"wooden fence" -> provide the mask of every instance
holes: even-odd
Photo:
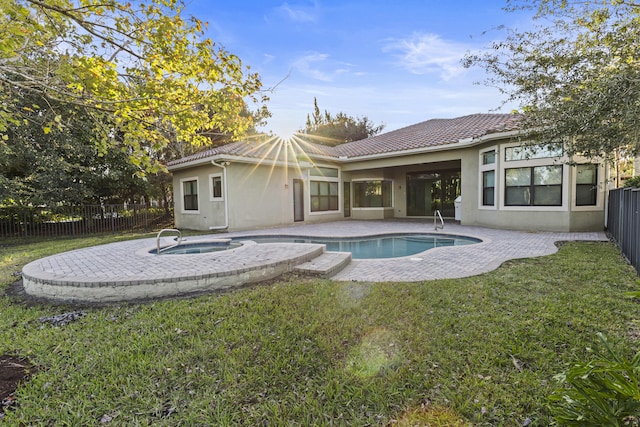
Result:
[[[110,232],[137,231],[150,231],[168,224],[173,224],[173,217],[172,212],[167,213],[165,209],[159,208],[153,208],[139,204],[110,204],[108,205],[99,205],[40,207],[0,207],[0,238],[19,237],[76,236]]]
[[[624,188],[609,191],[608,215],[607,220],[607,230],[609,234],[619,247],[624,255],[640,275],[640,189]]]

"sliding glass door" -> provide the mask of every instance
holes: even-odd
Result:
[[[436,210],[440,210],[443,217],[454,217],[455,213],[454,208],[454,201],[460,194],[460,170],[452,170],[450,171],[428,172],[416,172],[407,174],[407,216],[432,216]]]

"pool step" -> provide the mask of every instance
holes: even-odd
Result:
[[[351,261],[351,252],[324,252],[323,254],[311,260],[298,265],[294,267],[293,271],[298,273],[323,277],[325,278],[330,277],[336,274],[348,265]]]

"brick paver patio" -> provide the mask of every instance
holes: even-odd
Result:
[[[110,244],[63,253],[32,262],[24,268],[25,289],[29,293],[28,284],[58,289],[66,296],[75,294],[65,288],[74,287],[78,292],[92,288],[101,288],[99,292],[94,289],[95,299],[111,289],[124,299],[139,286],[143,286],[152,298],[163,285],[169,294],[180,294],[182,283],[189,283],[190,289],[198,291],[241,286],[243,280],[250,283],[270,278],[319,255],[318,245],[285,243],[250,245],[234,250],[194,255],[157,255],[150,253],[156,246],[156,238],[151,238]],[[414,281],[471,276],[494,270],[507,260],[548,255],[557,251],[556,241],[607,241],[605,232],[585,232],[567,233],[514,231],[446,224],[444,229],[435,231],[431,222],[404,221],[363,221],[349,220],[319,224],[307,224],[237,233],[228,233],[188,238],[191,242],[214,237],[219,238],[259,235],[295,235],[335,237],[347,237],[389,233],[427,233],[463,235],[482,239],[481,243],[463,246],[440,247],[407,257],[383,259],[353,260],[331,279],[342,281]],[[162,238],[166,245],[171,241],[167,238]]]

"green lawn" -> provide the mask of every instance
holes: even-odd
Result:
[[[611,243],[565,243],[556,255],[507,263],[494,272],[470,278],[409,283],[343,283],[290,276],[276,282],[230,293],[145,303],[82,308],[87,316],[60,328],[42,322],[38,319],[79,308],[18,303],[7,296],[0,296],[0,353],[25,357],[40,368],[18,391],[18,407],[7,411],[5,425],[129,425],[301,426],[428,425],[545,426],[552,423],[547,398],[557,385],[552,378],[575,361],[588,358],[587,348],[596,341],[596,332],[604,332],[616,348],[629,356],[639,349],[638,303],[623,293],[638,289],[637,276]],[[107,237],[0,246],[0,285],[6,289],[26,262],[56,252],[119,238]],[[429,415],[442,421],[427,423]]]

